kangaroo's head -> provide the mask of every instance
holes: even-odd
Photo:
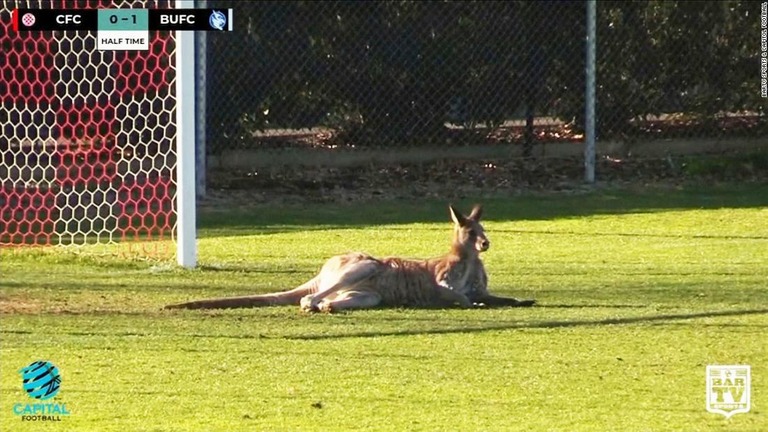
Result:
[[[452,206],[449,206],[451,217],[454,223],[454,229],[453,248],[456,252],[473,253],[485,252],[489,248],[490,243],[480,222],[482,211],[482,207],[476,204],[469,216],[464,216]]]

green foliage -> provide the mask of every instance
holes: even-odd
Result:
[[[443,143],[444,123],[497,125],[525,105],[542,114],[583,121],[585,7],[583,2],[416,2],[408,1],[374,2],[234,2],[220,1],[215,4],[237,8],[238,21],[234,35],[210,37],[209,55],[210,97],[223,99],[216,106],[229,108],[210,112],[213,147],[249,143],[251,131],[273,127],[297,128],[324,125],[334,127],[357,145],[387,142],[423,144]],[[691,1],[607,2],[598,3],[597,54],[599,127],[604,135],[627,131],[630,120],[654,114],[685,111],[710,122],[718,112],[761,111],[757,74],[759,4],[742,0],[692,2]]]
[[[445,203],[428,201],[363,205],[261,206],[240,210],[222,209],[202,215],[199,245],[202,267],[194,271],[118,258],[74,256],[54,249],[0,249],[0,387],[0,430],[24,431],[50,426],[70,431],[267,430],[485,430],[760,431],[767,417],[759,402],[768,396],[765,332],[768,321],[766,201],[766,187],[736,188],[635,193],[621,190],[575,196],[567,195],[508,197],[486,201],[487,229],[493,245],[485,257],[493,289],[501,294],[536,297],[541,305],[528,309],[460,310],[373,310],[334,315],[302,315],[293,307],[227,311],[161,311],[163,304],[199,297],[274,291],[291,287],[311,276],[328,255],[360,247],[376,255],[432,256],[447,249],[450,225]],[[72,415],[57,424],[23,422],[10,411],[14,403],[27,403],[16,369],[38,359],[49,359],[62,370],[62,389],[55,402],[66,403]],[[712,363],[752,365],[752,412],[727,420],[704,410],[704,368]]]
[[[609,133],[626,129],[628,120],[647,115],[685,111],[711,121],[716,113],[749,110],[757,111],[762,104],[759,98],[758,82],[753,77],[758,51],[751,34],[759,34],[758,6],[750,1],[690,1],[609,2],[598,3],[598,97],[602,132]],[[581,108],[573,107],[575,113]]]

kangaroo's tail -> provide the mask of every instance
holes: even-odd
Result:
[[[169,305],[165,306],[165,309],[215,309],[238,308],[247,308],[267,306],[286,305],[298,305],[303,296],[317,292],[319,276],[311,280],[296,288],[288,291],[259,295],[198,300],[189,302]]]

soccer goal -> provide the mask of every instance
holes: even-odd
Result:
[[[14,32],[10,25],[14,9],[193,8],[193,1],[169,0],[27,0],[2,0],[0,38],[3,48],[0,61],[0,128],[0,182],[0,247],[22,247],[32,245],[58,245],[86,250],[96,245],[112,245],[114,250],[169,260],[175,254],[178,263],[189,268],[196,264],[195,228],[194,57],[194,32],[150,31],[148,50],[124,51],[98,51],[95,31],[44,31]],[[12,18],[35,20],[30,16]]]

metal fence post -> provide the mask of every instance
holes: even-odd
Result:
[[[194,32],[195,36],[195,87],[196,111],[195,115],[196,133],[195,139],[196,157],[196,194],[198,198],[204,198],[206,195],[207,156],[206,149],[206,105],[207,87],[206,83],[207,71],[207,32]],[[207,0],[196,0],[196,7],[203,9],[207,8]]]
[[[595,62],[596,40],[596,0],[588,0],[586,13],[587,17],[586,54],[586,76],[585,99],[585,147],[584,152],[585,162],[585,181],[588,183],[595,183],[595,79],[596,71]]]

